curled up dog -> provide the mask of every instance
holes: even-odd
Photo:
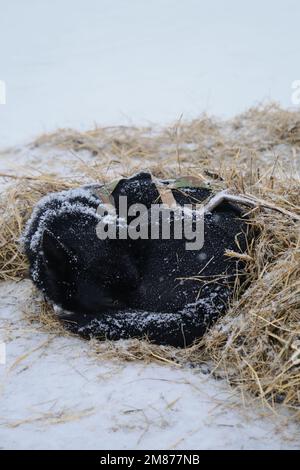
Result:
[[[244,250],[246,241],[246,223],[242,220],[240,207],[224,202],[211,212],[201,214],[198,231],[196,204],[201,204],[211,196],[211,189],[188,179],[176,184],[169,180],[156,181],[150,173],[140,173],[130,178],[120,180],[110,188],[96,184],[76,189],[48,195],[37,204],[27,225],[23,237],[24,248],[30,264],[30,276],[47,300],[51,302],[64,312],[62,318],[68,328],[86,337],[96,336],[100,339],[115,339],[146,336],[156,343],[184,346],[202,336],[205,331],[226,309],[233,292],[233,285],[241,265],[225,256],[225,250]],[[152,207],[158,203],[168,210],[165,217],[162,211],[155,213]],[[198,233],[197,246],[193,245],[193,240]],[[126,212],[121,205],[126,197]]]

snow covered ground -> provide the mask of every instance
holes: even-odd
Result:
[[[49,171],[67,176],[72,173],[72,155],[67,155],[69,167],[63,169],[60,151],[41,154],[41,149],[31,149],[21,144],[39,133],[61,127],[89,128],[93,123],[104,124],[152,121],[163,123],[177,118],[183,113],[186,118],[208,111],[221,115],[232,115],[265,98],[278,99],[283,105],[290,106],[291,83],[299,77],[295,58],[299,56],[299,3],[293,0],[260,2],[256,0],[246,5],[236,0],[201,2],[197,1],[155,0],[150,2],[131,0],[58,0],[41,2],[34,0],[0,0],[0,80],[6,81],[7,105],[0,105],[0,147],[19,145],[19,152],[15,148],[0,155],[0,171]],[[72,337],[62,337],[43,332],[38,324],[29,324],[22,314],[32,286],[27,280],[16,283],[0,283],[0,342],[5,340],[7,347],[7,363],[0,366],[0,448],[11,449],[134,448],[205,449],[224,448],[228,449],[299,448],[299,428],[258,405],[246,407],[241,396],[222,381],[217,381],[200,371],[165,365],[99,360],[91,352],[89,343]]]
[[[298,62],[300,42],[299,18],[300,6],[298,0],[253,0],[249,2],[213,0],[150,0],[36,0],[0,0],[0,80],[6,81],[7,105],[0,105],[0,146],[15,145],[40,133],[60,127],[90,128],[94,122],[105,124],[139,123],[143,121],[166,122],[177,119],[183,114],[185,118],[197,116],[204,111],[221,116],[233,115],[265,99],[276,99],[284,106],[291,106],[292,82],[300,79]]]
[[[31,290],[30,280],[17,283],[0,283],[0,318],[6,332],[7,350],[7,365],[0,368],[0,448],[13,449],[119,449],[182,449],[214,449],[218,448],[235,449],[298,448],[300,435],[296,425],[287,425],[284,419],[275,416],[256,406],[254,410],[243,406],[240,395],[232,391],[221,381],[217,381],[198,371],[154,364],[102,361],[91,354],[89,343],[75,338],[59,337],[42,332],[37,325],[29,324],[22,316],[22,310]]]

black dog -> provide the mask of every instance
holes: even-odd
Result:
[[[204,245],[201,250],[186,250],[186,239],[169,239],[127,240],[112,239],[100,240],[96,234],[96,227],[101,218],[96,211],[102,201],[97,192],[98,185],[83,188],[51,194],[40,201],[27,225],[23,239],[26,253],[29,259],[31,278],[47,299],[73,315],[65,319],[67,327],[85,336],[114,339],[145,336],[158,343],[183,346],[202,336],[205,331],[226,309],[233,290],[233,286],[237,273],[237,264],[225,256],[225,249],[237,251],[237,238],[241,249],[245,249],[245,237],[246,225],[240,218],[240,209],[227,203],[223,203],[211,213],[205,215],[205,234]],[[119,197],[126,194],[129,206],[140,202],[150,210],[151,205],[160,201],[160,193],[150,174],[141,173],[130,178],[120,180],[111,194],[118,215],[119,211]],[[195,188],[187,186],[179,190],[173,189],[172,193],[178,205],[201,202],[211,195],[209,188]]]

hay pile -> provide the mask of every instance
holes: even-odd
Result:
[[[272,104],[259,108],[254,108],[230,121],[220,122],[205,116],[186,124],[180,120],[170,128],[162,129],[125,127],[99,128],[83,133],[65,130],[42,136],[31,147],[43,149],[65,149],[78,155],[78,178],[67,180],[49,175],[17,177],[2,194],[0,205],[2,223],[0,229],[0,280],[18,280],[26,275],[26,262],[18,247],[17,240],[34,203],[46,193],[76,186],[84,181],[108,180],[113,176],[126,176],[141,169],[150,169],[156,176],[163,177],[189,173],[205,179],[217,180],[219,185],[230,188],[238,193],[251,195],[300,216],[300,113],[283,110]],[[128,360],[158,360],[179,365],[209,361],[213,364],[213,373],[227,377],[230,383],[258,397],[271,407],[276,403],[282,403],[300,415],[300,222],[279,212],[256,207],[248,212],[251,225],[258,230],[258,237],[245,254],[248,276],[245,284],[237,289],[235,298],[226,316],[220,319],[199,343],[185,350],[156,346],[143,341],[132,340],[126,343],[103,343],[91,342],[92,348],[100,357],[116,357]],[[39,309],[41,321],[50,329],[58,326],[49,307],[42,303]],[[89,163],[83,159],[87,156],[91,157]],[[229,252],[228,256],[239,256]]]

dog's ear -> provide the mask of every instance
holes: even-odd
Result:
[[[65,279],[68,275],[76,262],[76,258],[72,253],[52,232],[47,229],[45,229],[43,233],[41,246],[44,260],[49,270],[56,273],[61,279]]]

